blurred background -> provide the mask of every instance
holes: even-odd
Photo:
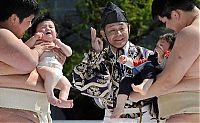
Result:
[[[111,1],[117,5],[125,11],[128,17],[129,21],[131,25],[130,40],[133,43],[137,45],[143,46],[150,49],[154,49],[155,44],[159,36],[160,35],[171,31],[164,28],[163,24],[156,21],[152,21],[151,12],[151,6],[152,0],[37,0],[39,3],[41,9],[41,13],[49,12],[56,20],[59,26],[59,37],[61,41],[68,45],[72,47],[73,51],[73,55],[66,60],[63,71],[64,75],[72,82],[72,77],[71,73],[74,66],[80,63],[83,58],[83,53],[87,52],[91,48],[90,41],[90,27],[96,28],[99,34],[100,24],[100,20],[102,11],[107,2]],[[53,120],[102,120],[104,115],[104,109],[101,109],[95,105],[94,101],[92,98],[81,95],[80,92],[72,88],[70,92],[69,98],[74,100],[74,107],[71,109],[62,109],[55,107],[51,106],[52,115]],[[25,34],[24,41],[29,38],[29,34]],[[59,91],[55,89],[55,94],[58,95]],[[199,4],[200,0],[196,0],[197,4]]]

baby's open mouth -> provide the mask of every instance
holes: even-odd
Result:
[[[51,32],[47,32],[46,35],[51,34]]]

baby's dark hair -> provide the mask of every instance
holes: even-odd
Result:
[[[159,39],[159,40],[163,40],[164,39],[165,40],[170,44],[169,49],[171,50],[172,49],[176,38],[176,34],[174,33],[167,33],[165,34],[160,36]]]
[[[46,14],[43,14],[39,16],[34,20],[32,25],[29,31],[30,31],[30,34],[33,35],[36,33],[37,26],[42,22],[47,21],[52,21],[54,23],[57,34],[59,33],[58,26],[58,25],[55,20],[49,13],[44,13]]]

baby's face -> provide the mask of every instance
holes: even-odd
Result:
[[[162,48],[162,49],[164,52],[168,50],[169,50],[170,44],[164,39],[160,39],[157,43],[156,48],[155,49],[159,47]]]
[[[57,35],[54,23],[51,21],[44,21],[40,23],[39,23],[37,27],[36,32],[40,32],[44,34],[42,38],[42,40],[47,41],[54,41],[52,40],[56,39]]]

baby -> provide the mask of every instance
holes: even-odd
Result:
[[[52,44],[52,49],[47,51],[43,52],[39,59],[39,63],[37,67],[37,71],[44,81],[44,87],[46,91],[48,100],[52,105],[57,106],[63,108],[72,108],[73,106],[73,100],[67,100],[68,98],[69,93],[71,85],[68,79],[64,76],[62,72],[64,61],[60,61],[59,57],[57,53],[66,55],[64,57],[68,57],[72,55],[72,49],[68,46],[61,42],[61,40],[57,38],[58,34],[57,33],[57,26],[55,22],[50,16],[49,14],[44,14],[44,15],[37,18],[34,22],[31,28],[31,32],[33,36],[26,42],[25,42],[30,48],[34,47],[34,44],[44,42],[51,42]],[[54,92],[53,91],[55,87],[56,87],[61,90],[59,95],[59,99],[54,96]],[[57,49],[56,53],[55,49]],[[33,72],[30,74],[33,74],[34,70]]]
[[[152,84],[155,80],[157,75],[162,71],[165,65],[167,59],[173,46],[175,39],[175,35],[170,33],[167,33],[166,35],[160,36],[155,49],[154,50],[154,54],[149,56],[148,59],[145,59],[133,60],[124,55],[121,55],[118,60],[121,64],[124,64],[129,67],[133,68],[134,73],[135,71],[135,76],[129,81],[123,81],[120,83],[119,90],[119,94],[117,98],[117,103],[112,115],[111,114],[111,118],[118,118],[123,112],[123,108],[124,110],[125,103],[128,97],[132,91],[137,92],[138,92],[144,96]]]

